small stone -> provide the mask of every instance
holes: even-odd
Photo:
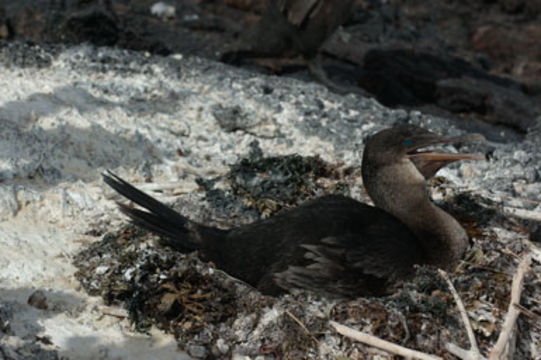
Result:
[[[460,166],[460,173],[463,178],[468,179],[474,178],[479,175],[480,172],[476,169],[474,165],[470,163],[465,163]]]
[[[185,330],[190,330],[192,327],[193,323],[191,321],[187,321],[182,324],[182,328]]]
[[[225,132],[234,132],[238,130],[246,130],[254,126],[257,122],[253,115],[245,111],[242,107],[238,105],[232,106],[224,106],[220,104],[212,106],[212,113],[218,124]]]
[[[0,24],[0,39],[7,39],[9,36],[9,30],[6,24],[2,24],[1,26]]]
[[[99,265],[101,266],[96,267],[95,271],[96,275],[102,275],[106,273],[109,269],[109,266],[103,265]]]
[[[27,303],[32,306],[38,309],[44,310],[48,310],[47,299],[45,293],[41,290],[37,290],[33,293],[32,293],[28,299]]]
[[[154,4],[153,4],[150,10],[151,14],[157,17],[159,17],[163,19],[174,18],[176,15],[176,11],[175,7],[166,3],[162,2],[158,2]]]
[[[528,162],[532,157],[524,151],[522,150],[518,150],[513,153],[513,158],[522,164],[524,164]]]
[[[218,350],[219,350],[221,354],[226,354],[229,350],[229,345],[227,345],[224,339],[221,338],[216,341],[216,346]]]
[[[197,358],[206,358],[207,356],[207,349],[203,346],[195,345],[191,345],[187,347],[187,352],[188,352],[190,356]]]

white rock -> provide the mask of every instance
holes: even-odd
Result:
[[[175,7],[164,2],[158,2],[154,4],[153,4],[151,8],[150,9],[151,14],[157,17],[164,18],[162,19],[174,18],[176,15],[176,9]]]

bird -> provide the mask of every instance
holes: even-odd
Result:
[[[307,59],[314,58],[327,38],[334,33],[336,29],[346,21],[351,14],[355,0],[346,0],[338,2],[330,0],[280,0],[278,1],[270,1],[254,31],[251,35],[253,40],[251,45],[260,52],[272,55],[293,56],[301,54]]]
[[[364,185],[375,206],[342,195],[327,195],[311,200],[292,209],[282,211],[271,217],[229,229],[220,229],[195,222],[136,188],[110,171],[102,173],[104,182],[120,194],[140,207],[136,208],[119,202],[119,209],[134,223],[161,236],[167,246],[182,252],[199,251],[199,256],[205,261],[211,261],[216,267],[256,288],[263,294],[275,296],[298,289],[333,297],[385,296],[396,285],[413,276],[415,265],[429,265],[444,269],[450,269],[457,264],[467,250],[469,239],[465,230],[452,216],[433,203],[428,194],[426,180],[431,177],[442,167],[459,160],[480,160],[484,158],[481,154],[450,153],[433,151],[425,148],[438,145],[485,139],[480,134],[446,138],[416,125],[404,124],[379,131],[367,140],[362,159],[361,170]]]
[[[254,25],[249,31],[242,32],[239,42],[241,44],[240,49],[223,54],[221,60],[227,63],[242,63],[242,59],[259,58],[293,58],[300,55],[305,61],[311,74],[319,81],[334,91],[340,93],[352,92],[352,90],[338,85],[331,81],[322,67],[320,50],[327,39],[351,16],[356,4],[356,0],[343,0],[339,1],[327,0],[270,0],[267,4],[259,22]]]

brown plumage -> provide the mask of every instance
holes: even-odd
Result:
[[[307,59],[314,58],[327,38],[335,32],[337,28],[345,22],[350,15],[355,1],[351,0],[336,1],[328,0],[280,0],[270,2],[260,21],[248,36],[249,50],[260,56],[289,57],[300,55]]]
[[[454,161],[468,159],[480,159],[477,155],[440,153],[420,150],[425,147],[437,144],[481,139],[479,136],[446,139],[416,126],[404,125],[380,131],[367,142],[362,161],[363,180],[367,191],[377,207],[371,206],[343,196],[325,196],[308,202],[294,209],[282,212],[273,217],[228,230],[222,230],[195,223],[163,204],[138,190],[112,173],[104,174],[104,181],[123,196],[141,206],[143,211],[120,204],[120,209],[136,223],[163,236],[168,245],[182,251],[198,250],[203,260],[214,262],[217,267],[254,286],[264,293],[274,295],[296,288],[345,297],[386,293],[389,285],[412,274],[414,264],[429,264],[444,268],[452,268],[463,255],[469,242],[466,233],[455,219],[431,202],[426,191],[425,177],[430,177],[441,167]]]
[[[259,22],[254,26],[241,34],[239,42],[239,49],[222,55],[222,60],[227,63],[240,64],[246,59],[263,58],[294,58],[300,56],[304,59],[312,75],[319,81],[336,92],[343,93],[354,91],[366,95],[360,88],[352,89],[344,88],[333,83],[327,76],[321,65],[320,50],[325,41],[351,16],[356,0],[343,0],[339,1],[327,0],[273,0],[268,2],[266,9],[263,13]]]

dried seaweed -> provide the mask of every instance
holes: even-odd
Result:
[[[349,194],[349,188],[347,183],[337,181],[342,177],[337,165],[332,165],[325,162],[317,156],[305,157],[297,155],[262,158],[258,159],[250,158],[242,159],[238,164],[234,165],[228,175],[232,190],[238,196],[245,198],[245,204],[258,210],[267,216],[281,209],[297,205],[308,199],[324,192],[329,193]],[[322,178],[335,180],[326,186],[317,180]]]
[[[448,342],[468,349],[468,341],[451,295],[446,284],[432,267],[418,267],[414,279],[397,285],[391,296],[338,301],[301,292],[276,298],[267,297],[198,259],[195,253],[185,255],[157,245],[154,237],[129,225],[118,233],[106,234],[100,242],[91,245],[77,256],[75,263],[80,269],[77,276],[84,288],[92,294],[102,296],[107,304],[124,304],[137,330],[144,331],[152,324],[174,334],[182,348],[198,358],[230,357],[234,354],[253,356],[264,355],[270,358],[311,359],[364,356],[371,350],[365,346],[337,336],[328,326],[328,321],[333,320],[403,346],[451,359],[444,346]],[[482,353],[486,353],[495,343],[509,302],[511,279],[516,267],[518,257],[528,250],[526,235],[518,222],[502,215],[497,205],[470,195],[453,196],[452,190],[446,197],[445,208],[460,220],[472,239],[472,245],[465,258],[450,276],[465,306]],[[318,159],[294,157],[245,160],[231,170],[229,177],[233,191],[225,190],[221,193],[224,206],[241,197],[260,203],[271,200],[280,204],[278,208],[292,205],[316,194],[331,191],[327,184],[340,184],[344,177],[339,171]],[[536,354],[532,342],[536,341],[536,318],[541,312],[541,304],[535,299],[539,294],[539,279],[529,277],[525,283],[523,307],[533,315],[518,319],[517,358],[531,358]],[[325,186],[321,185],[321,179],[329,180]]]

